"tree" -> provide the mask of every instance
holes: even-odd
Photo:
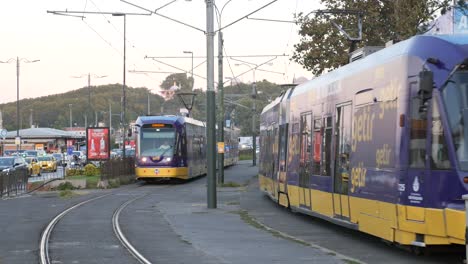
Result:
[[[230,116],[231,122],[233,122],[235,126],[241,129],[241,136],[252,136],[252,114],[253,100],[251,96],[252,90],[252,85],[248,84],[240,83],[234,86],[229,86],[225,87],[225,98],[230,101],[234,101],[236,104],[225,103],[225,110],[226,116]],[[257,131],[259,128],[260,121],[259,119],[262,109],[273,100],[280,95],[283,90],[283,88],[273,83],[264,80],[256,83],[257,89],[257,94],[256,105],[257,113],[256,117]],[[236,105],[237,103],[245,107],[243,107]]]
[[[414,35],[422,33],[428,30],[429,24],[437,14],[444,13],[450,9],[451,0],[321,0],[321,4],[328,10],[355,10],[363,11],[362,30],[362,41],[357,45],[361,46],[381,46],[389,40],[401,41]],[[292,59],[316,75],[340,67],[349,61],[348,52],[350,41],[344,36],[331,24],[331,20],[346,30],[349,35],[354,36],[358,35],[357,14],[335,14],[318,12],[315,16],[299,14],[297,20],[301,27],[299,33],[302,37],[300,43],[296,44]],[[464,0],[458,0],[457,5],[466,7]]]
[[[174,84],[174,81],[178,87],[185,90],[191,90],[193,85],[193,81],[192,77],[188,78],[186,73],[176,73],[168,76],[166,78],[162,83],[160,87],[165,90],[169,90]]]

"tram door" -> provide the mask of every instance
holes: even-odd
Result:
[[[410,83],[412,97],[410,98],[409,147],[408,169],[407,174],[400,186],[405,186],[405,191],[410,194],[408,197],[409,203],[414,206],[414,210],[407,210],[406,215],[406,219],[421,222],[425,222],[425,215],[422,201],[427,199],[424,197],[425,189],[430,179],[430,173],[428,161],[430,157],[428,149],[430,132],[432,124],[429,121],[429,107],[421,107],[424,103],[418,92],[419,87],[417,82]],[[440,124],[440,115],[437,114],[439,121]],[[438,111],[436,104],[432,109],[436,108]]]
[[[280,142],[279,141],[279,131],[278,126],[274,123],[273,130],[272,147],[273,151],[272,152],[272,161],[273,161],[271,165],[272,174],[271,175],[272,181],[271,181],[273,185],[271,188],[271,195],[277,199],[278,191],[278,183],[277,179],[278,169],[279,147]],[[253,150],[254,152],[253,156],[254,154],[255,156],[255,150]]]
[[[312,147],[312,135],[311,131],[312,125],[312,113],[301,114],[301,127],[300,150],[300,159],[299,182],[299,200],[300,206],[306,208],[311,209],[311,199],[310,195],[309,182],[311,171]]]
[[[277,181],[279,185],[279,187],[278,191],[281,192],[286,192],[286,180],[287,148],[288,124],[282,124],[284,125],[280,125],[279,132],[279,151],[278,164]]]
[[[348,195],[350,175],[350,168],[349,161],[351,149],[352,117],[352,108],[350,103],[338,105],[336,111],[335,142],[335,151],[334,164],[333,179],[334,213],[340,218],[350,218],[349,196]]]

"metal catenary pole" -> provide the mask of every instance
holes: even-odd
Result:
[[[214,79],[214,16],[213,12],[214,12],[213,6],[214,4],[212,0],[206,0],[206,6],[207,28],[206,32],[207,50],[207,102],[207,158],[208,165],[207,172],[208,183],[207,194],[207,200],[208,208],[217,208],[216,193],[216,173],[215,128],[215,102]]]
[[[20,117],[19,106],[19,84],[20,66],[20,62],[18,57],[16,58],[17,68],[17,100],[16,104],[17,124],[17,132],[16,137],[19,138]],[[19,148],[21,143],[16,142],[16,149],[18,155],[19,153]]]
[[[218,74],[218,87],[219,99],[218,99],[220,110],[219,116],[218,131],[218,142],[224,142],[224,101],[223,66],[223,40],[222,33],[220,30],[218,33],[218,69],[219,67]],[[218,184],[224,184],[224,150],[222,151],[218,151]]]

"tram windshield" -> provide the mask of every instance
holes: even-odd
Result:
[[[140,142],[140,156],[172,156],[174,151],[175,139],[175,128],[160,128],[144,127],[141,129]]]
[[[455,148],[456,154],[460,169],[463,170],[468,171],[468,100],[468,71],[456,71],[447,81],[443,90],[442,95],[447,113],[449,125]]]

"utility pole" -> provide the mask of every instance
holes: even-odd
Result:
[[[88,106],[86,111],[85,112],[85,117],[84,115],[85,123],[85,127],[89,126],[88,125],[88,116],[89,114],[90,118],[91,121],[91,117],[95,111],[92,103],[91,102],[91,77],[98,78],[104,78],[108,76],[106,75],[102,75],[102,76],[94,74],[89,73],[87,74],[83,74],[79,76],[72,76],[72,78],[80,78],[87,77],[87,81],[88,101]],[[98,127],[97,126],[97,120],[95,117],[94,126]]]
[[[19,150],[21,142],[19,134],[20,124],[20,115],[19,94],[19,83],[20,77],[19,79],[20,73],[20,61],[24,61],[26,63],[32,63],[40,61],[41,60],[35,60],[31,61],[27,59],[16,57],[16,59],[12,58],[6,61],[0,61],[0,63],[10,63],[14,61],[16,62],[16,73],[17,81],[16,79],[17,96],[16,109],[16,113],[17,117],[16,118],[17,126],[17,130],[15,142],[17,149],[17,154]]]
[[[207,52],[207,89],[206,93],[207,97],[207,121],[206,125],[207,133],[207,175],[208,185],[207,192],[208,208],[216,208],[216,158],[215,139],[216,133],[215,126],[216,120],[215,115],[216,107],[215,102],[214,79],[214,34],[217,32],[214,32],[214,0],[206,0],[206,31],[158,13],[157,14],[158,8],[154,11],[150,10],[124,0],[120,0],[123,2],[164,18],[202,32],[206,34]],[[229,26],[242,20],[277,1],[279,0],[272,0],[272,1],[235,21],[222,28],[220,26],[219,31]],[[174,0],[168,4],[175,2]],[[223,80],[219,80],[221,83]]]
[[[213,10],[214,0],[206,0],[206,10],[207,23],[206,35],[207,51],[207,92],[206,90],[207,98],[207,149],[207,175],[208,185],[207,192],[208,202],[208,207],[213,209],[217,207],[216,192],[216,167],[215,132],[215,102],[214,79],[214,14]]]
[[[123,26],[124,30],[123,35],[124,33],[123,42],[124,40],[123,47],[123,76],[122,95],[121,104],[122,108],[121,115],[121,121],[123,133],[123,148],[122,153],[124,158],[126,157],[125,152],[126,130],[125,123],[126,115],[125,117],[126,105],[126,93],[125,89],[126,85],[126,15],[143,15],[150,16],[153,12],[145,13],[133,13],[111,12],[100,12],[78,11],[70,11],[67,10],[63,11],[47,11],[47,13],[51,13],[57,15],[65,15],[70,16],[70,14],[79,14],[71,16],[76,16],[82,18],[84,14],[93,14],[106,15],[104,14],[115,16],[123,16],[124,20]]]
[[[70,126],[70,130],[72,127],[72,104],[69,104],[69,112],[70,118],[69,116],[70,124],[69,123]]]
[[[33,109],[30,109],[30,123],[29,121],[30,125],[30,128],[32,128],[33,124]]]
[[[219,108],[220,106],[219,112],[218,135],[218,143],[224,143],[224,87],[223,79],[224,81],[223,74],[223,35],[220,30],[218,33],[218,96]],[[224,150],[220,151],[218,149],[218,184],[224,184]],[[218,146],[224,144],[218,144]]]

